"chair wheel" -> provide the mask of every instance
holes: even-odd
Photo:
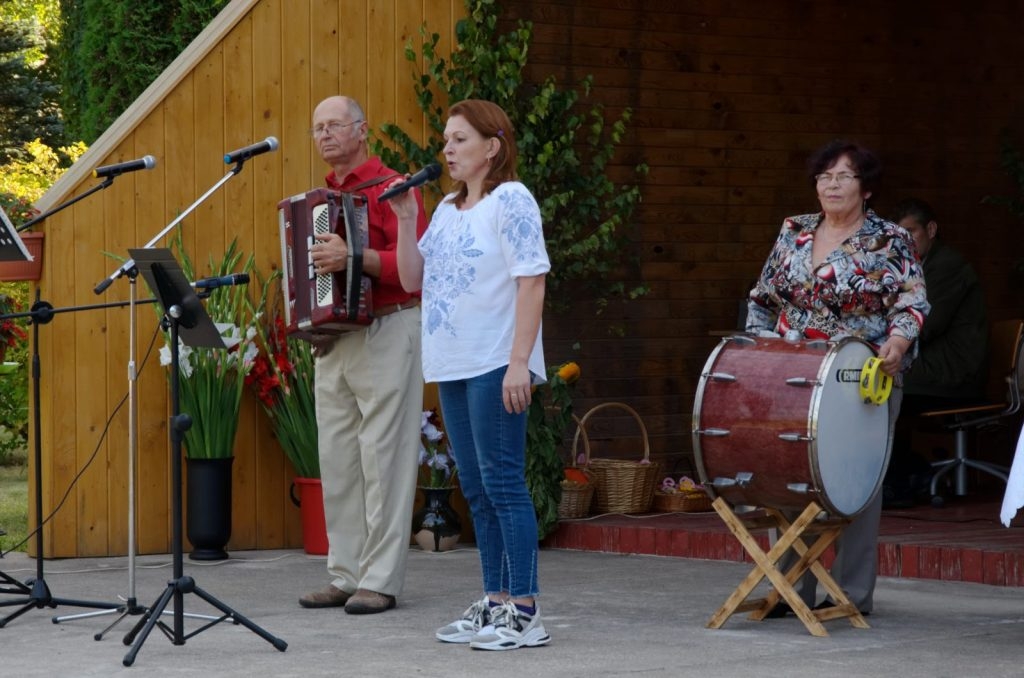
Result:
[[[931,503],[932,507],[937,508],[943,508],[945,503],[944,498],[940,495],[935,495],[931,497]]]

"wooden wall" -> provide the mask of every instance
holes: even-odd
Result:
[[[152,154],[159,162],[154,170],[122,175],[111,187],[48,219],[41,297],[59,308],[126,300],[130,292],[126,279],[117,280],[101,297],[92,288],[120,265],[105,253],[126,256],[126,249],[144,245],[228,172],[223,153],[274,135],[281,149],[255,158],[177,227],[196,263],[219,258],[228,242],[237,236],[242,251],[255,253],[259,269],[266,272],[280,264],[276,201],[321,184],[328,169],[318,157],[308,132],[313,106],[326,96],[342,92],[361,100],[371,124],[393,120],[414,134],[424,126],[412,89],[412,71],[402,51],[424,21],[443,36],[442,49],[449,48],[454,23],[464,10],[461,0],[368,0],[235,0],[158,82],[142,96],[39,203],[44,210],[98,183],[87,176],[94,167]],[[45,555],[67,557],[127,553],[128,417],[122,402],[128,390],[129,315],[123,307],[61,314],[40,330],[44,514],[48,514],[70,493],[46,531]],[[302,545],[298,513],[287,497],[292,472],[254,398],[246,394],[235,450],[234,523],[230,549],[272,548]],[[138,548],[141,553],[167,552],[170,548],[170,467],[166,370],[158,364],[157,313],[148,305],[138,309]],[[150,298],[146,284],[140,283],[139,298]]]
[[[592,73],[596,83],[590,100],[603,103],[612,114],[630,106],[635,116],[612,173],[621,182],[632,181],[631,166],[643,161],[650,166],[637,216],[636,252],[650,295],[617,308],[628,329],[624,338],[605,335],[585,303],[567,322],[546,318],[548,351],[552,358],[576,357],[582,365],[578,409],[606,400],[622,400],[642,414],[651,434],[653,454],[664,459],[670,469],[688,471],[693,396],[703,364],[718,339],[709,333],[735,327],[738,301],[749,289],[785,216],[819,209],[803,167],[811,151],[837,136],[858,140],[879,152],[887,170],[874,204],[883,215],[900,199],[914,194],[932,202],[939,215],[941,237],[963,251],[981,273],[993,318],[1022,314],[1019,281],[1009,276],[1010,264],[1023,256],[1019,226],[1000,208],[981,203],[983,196],[1012,194],[1013,184],[999,168],[998,131],[1008,125],[1024,138],[1020,115],[1024,103],[1023,46],[1024,5],[1000,0],[979,0],[965,13],[957,2],[910,3],[875,0],[853,3],[800,0],[639,0],[630,4],[612,0],[503,0],[504,27],[521,18],[535,24],[528,66],[533,79],[554,75],[567,86]],[[610,414],[594,424],[619,454],[639,454],[631,418]]]

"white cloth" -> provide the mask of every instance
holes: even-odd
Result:
[[[509,364],[516,321],[517,278],[544,274],[550,270],[538,204],[526,187],[518,182],[504,182],[470,209],[458,210],[448,196],[436,209],[427,230],[417,245],[424,257],[422,332],[423,371],[426,382],[447,381],[475,377]],[[527,364],[536,382],[544,382],[546,373],[539,331]]]
[[[1005,527],[1009,527],[1019,508],[1024,507],[1024,451],[1024,430],[1022,430],[1018,440],[1001,509],[1000,518]]]

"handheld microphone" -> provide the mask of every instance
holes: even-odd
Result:
[[[192,287],[202,290],[211,289],[215,289],[220,287],[247,284],[250,280],[249,274],[245,273],[237,273],[224,276],[201,279],[191,283]]]
[[[276,150],[279,145],[277,138],[269,136],[262,141],[228,153],[223,157],[226,164],[241,162],[257,155]]]
[[[123,173],[131,172],[143,169],[152,169],[156,164],[155,158],[151,155],[147,155],[142,158],[130,161],[99,167],[93,171],[93,176],[97,178],[115,177]]]
[[[440,165],[436,163],[431,163],[416,173],[409,177],[406,181],[391,188],[383,192],[378,198],[379,203],[385,201],[412,188],[417,187],[429,181],[433,181],[440,177],[441,173]]]

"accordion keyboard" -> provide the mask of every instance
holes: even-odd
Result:
[[[315,287],[316,292],[315,306],[320,307],[329,307],[333,305],[333,274],[314,275],[314,269],[312,261],[312,246],[315,242],[315,238],[311,235],[307,249],[309,256],[309,279],[313,279],[315,275],[316,282]],[[331,232],[328,204],[313,206],[313,235],[326,234]]]

